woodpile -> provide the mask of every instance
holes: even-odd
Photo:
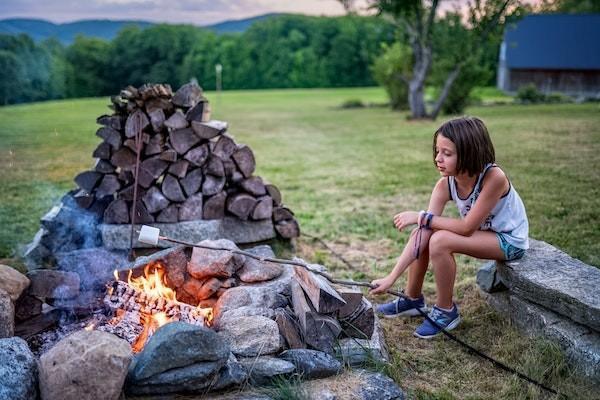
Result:
[[[364,339],[370,339],[373,334],[375,323],[375,317],[373,307],[363,296],[358,288],[339,287],[335,288],[323,277],[296,265],[295,269],[295,276],[291,283],[293,315],[284,311],[275,316],[281,333],[290,348],[298,348],[309,347],[331,353],[334,349],[339,338],[343,336]]]
[[[80,206],[87,209],[99,204],[107,204],[103,214],[103,222],[107,224],[129,224],[135,208],[135,223],[175,223],[181,221],[204,219],[220,219],[231,216],[244,220],[257,220],[272,219],[277,233],[285,238],[299,237],[299,227],[292,211],[282,204],[281,194],[277,187],[254,175],[256,164],[254,154],[248,146],[236,143],[228,131],[228,123],[210,119],[210,105],[198,85],[191,83],[183,86],[173,94],[170,86],[163,84],[146,84],[136,88],[130,86],[111,98],[112,115],[102,115],[96,120],[101,126],[95,134],[103,140],[92,153],[97,162],[92,170],[82,172],[74,179],[80,189],[74,197]],[[136,172],[138,183],[136,205],[134,199]]]

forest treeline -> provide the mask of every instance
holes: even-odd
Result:
[[[137,86],[147,82],[169,83],[174,89],[195,78],[204,89],[213,90],[216,84],[215,65],[222,65],[222,86],[224,90],[241,89],[336,87],[371,86],[376,84],[373,67],[378,57],[385,63],[381,57],[395,43],[404,42],[402,30],[381,18],[351,15],[340,17],[315,17],[296,15],[280,15],[254,24],[242,34],[216,34],[208,30],[188,25],[157,25],[144,29],[133,26],[125,27],[112,41],[80,36],[69,46],[62,46],[55,38],[36,43],[26,35],[0,35],[0,104],[6,104],[53,99],[96,96],[115,94],[126,85]],[[479,84],[493,84],[500,38],[487,42],[483,60],[478,67],[486,72],[478,74]],[[447,18],[437,23],[433,41],[450,49],[453,40],[460,42],[462,27],[456,28],[457,18]],[[448,52],[441,51],[436,65],[443,66],[451,62]]]

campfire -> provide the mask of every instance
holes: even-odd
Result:
[[[161,262],[156,261],[145,265],[142,276],[134,278],[131,268],[127,273],[126,281],[120,279],[116,269],[114,273],[115,281],[108,285],[104,303],[108,308],[115,311],[115,317],[100,329],[117,335],[128,341],[132,346],[134,352],[140,352],[147,341],[158,328],[172,321],[180,321],[201,326],[210,326],[213,318],[212,308],[205,308],[178,301],[176,291],[168,286],[166,280],[166,269]]]

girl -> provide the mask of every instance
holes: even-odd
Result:
[[[372,295],[382,293],[389,289],[404,271],[408,268],[408,278],[405,293],[408,298],[377,306],[377,311],[387,317],[420,315],[417,309],[426,310],[424,298],[421,291],[425,274],[430,261],[433,267],[438,299],[429,314],[430,318],[446,330],[454,329],[460,321],[458,309],[452,298],[456,271],[455,252],[483,259],[514,260],[522,257],[528,247],[528,222],[523,202],[503,171],[495,163],[495,152],[485,124],[479,118],[465,117],[447,121],[435,133],[433,139],[433,152],[434,164],[442,176],[434,187],[427,212],[405,211],[394,216],[394,223],[397,229],[402,230],[413,224],[417,225],[391,273],[383,278],[372,281],[376,288],[371,290]],[[415,336],[422,338],[432,338],[442,331],[426,320],[415,331]],[[449,200],[456,202],[461,218],[457,219],[440,216]]]

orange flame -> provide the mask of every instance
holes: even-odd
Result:
[[[137,278],[132,278],[132,271],[129,269],[128,280],[128,284],[134,288],[151,296],[176,301],[176,292],[166,285],[165,275],[166,271],[160,263],[156,262],[145,265],[144,274]]]

